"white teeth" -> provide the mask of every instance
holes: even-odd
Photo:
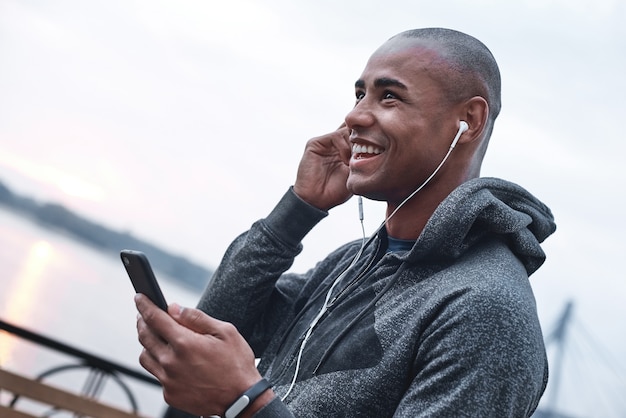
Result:
[[[379,154],[383,152],[383,150],[379,148],[375,147],[371,145],[364,145],[354,144],[352,148],[352,149],[353,154]]]

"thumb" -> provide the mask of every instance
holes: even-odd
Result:
[[[203,312],[197,309],[183,307],[175,303],[169,305],[168,312],[173,319],[181,325],[190,330],[200,334],[215,334],[215,319],[207,315]]]

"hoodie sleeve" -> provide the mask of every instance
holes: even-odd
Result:
[[[301,240],[327,213],[309,205],[298,197],[291,187],[268,217],[253,224],[250,230],[237,237],[229,247],[199,301],[198,308],[219,319],[234,324],[258,354],[262,347],[252,337],[254,329],[260,327],[264,331],[254,333],[267,339],[280,324],[276,323],[291,306],[301,286],[306,280],[306,275],[284,274],[291,266],[294,259],[302,249]],[[280,286],[275,285],[280,277]]]

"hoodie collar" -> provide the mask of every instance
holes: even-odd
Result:
[[[414,264],[423,260],[438,261],[451,261],[459,257],[474,244],[489,235],[504,238],[512,250],[524,264],[527,271],[530,275],[539,268],[545,259],[545,254],[539,244],[555,231],[556,226],[550,209],[522,187],[513,183],[498,178],[477,178],[468,181],[456,188],[436,209],[410,252],[400,258]]]

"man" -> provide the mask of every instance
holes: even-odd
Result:
[[[451,416],[512,417],[531,416],[547,383],[547,363],[535,303],[528,278],[546,259],[539,245],[555,228],[550,210],[521,187],[499,179],[479,177],[481,164],[500,106],[500,75],[494,58],[483,44],[468,35],[445,29],[424,29],[400,33],[381,46],[371,57],[356,85],[356,104],[338,131],[308,141],[295,183],[274,210],[231,244],[199,303],[199,310],[170,306],[168,316],[143,297],[137,295],[139,339],[145,348],[140,357],[141,364],[162,382],[167,403],[197,415],[332,417],[447,417]],[[356,194],[387,202],[387,221],[368,242],[351,242],[338,249],[305,274],[286,273],[301,248],[301,239],[333,208]],[[253,395],[240,396],[254,386]],[[253,359],[261,358],[258,371]],[[262,374],[272,387],[263,384]]]

